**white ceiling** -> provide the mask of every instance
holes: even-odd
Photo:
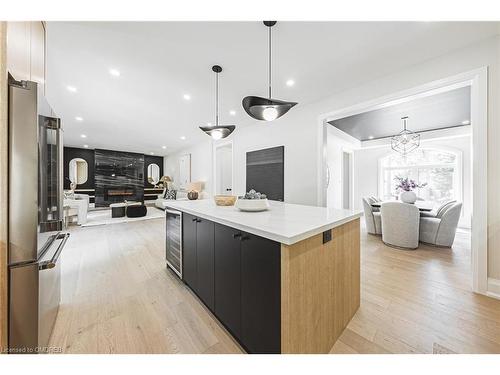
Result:
[[[197,127],[214,121],[214,74],[210,67],[218,63],[224,69],[220,76],[221,101],[221,122],[240,126],[254,123],[241,108],[242,97],[249,95],[265,95],[267,84],[267,29],[259,22],[48,22],[47,96],[56,113],[62,118],[65,129],[65,145],[79,147],[87,143],[90,148],[103,148],[148,153],[167,154],[207,138]],[[298,107],[392,72],[437,56],[496,34],[498,30],[496,23],[454,22],[278,22],[273,33],[273,98],[298,101]],[[109,75],[109,68],[120,70],[120,78]],[[289,88],[284,82],[293,78],[296,84]],[[69,85],[74,86],[78,92],[72,93],[65,88]],[[189,102],[182,98],[186,93],[192,96]],[[236,110],[236,116],[229,116],[229,110]],[[83,122],[75,121],[76,116],[83,117]],[[80,134],[87,134],[87,139],[81,139]]]
[[[408,116],[408,130],[419,132],[469,125],[471,108],[470,99],[470,86],[460,88],[419,98],[402,103],[366,112],[336,120],[330,121],[331,125],[361,141],[383,138],[393,136],[401,132],[403,127],[401,117]]]

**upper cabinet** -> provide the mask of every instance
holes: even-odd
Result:
[[[8,70],[16,80],[28,80],[37,82],[41,86],[43,94],[45,93],[46,63],[46,36],[44,24],[40,21],[33,21],[29,22],[7,22],[7,62]]]

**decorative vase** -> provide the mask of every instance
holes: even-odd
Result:
[[[189,191],[187,195],[187,196],[189,200],[194,200],[198,199],[198,192],[193,190],[194,191]]]
[[[402,191],[400,195],[400,200],[405,203],[412,204],[416,203],[417,197],[414,191]]]

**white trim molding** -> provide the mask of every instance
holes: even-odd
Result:
[[[488,288],[487,295],[494,298],[499,299],[500,299],[500,279],[488,278]]]

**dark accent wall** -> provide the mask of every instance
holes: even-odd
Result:
[[[149,188],[151,188],[155,186],[151,184],[148,181],[147,169],[150,164],[156,164],[159,166],[160,172],[160,179],[163,175],[163,157],[159,156],[156,156],[144,155],[144,187]]]
[[[96,207],[105,207],[112,203],[121,202],[125,200],[134,201],[144,201],[144,154],[126,152],[96,149],[95,152],[95,203]]]
[[[246,191],[253,189],[259,192],[266,194],[269,199],[273,200],[284,201],[284,146],[279,146],[271,148],[249,152],[246,155]]]
[[[78,185],[77,189],[94,189],[95,184],[94,179],[94,175],[95,171],[94,166],[94,150],[85,149],[81,148],[68,147],[64,147],[63,152],[63,163],[64,185],[64,189],[70,189],[69,172],[69,164],[71,160],[75,158],[79,158],[83,159],[87,162],[88,166],[88,177],[87,182],[81,185]]]

